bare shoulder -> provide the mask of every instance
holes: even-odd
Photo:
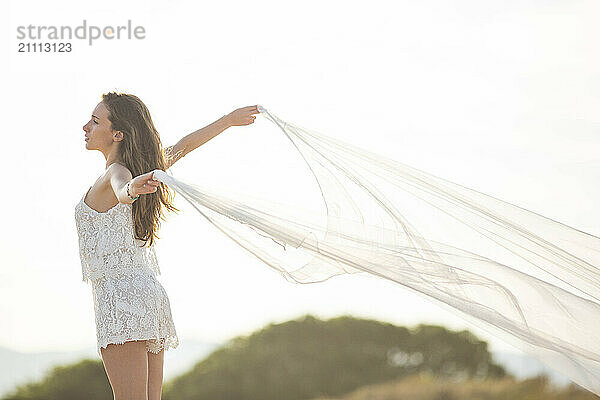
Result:
[[[116,189],[122,187],[126,182],[130,181],[133,177],[131,172],[125,165],[115,162],[110,165],[105,171],[103,179],[103,185],[107,190],[109,189],[114,193]]]
[[[100,212],[104,212],[114,206],[118,199],[115,193],[115,187],[119,187],[119,183],[129,181],[132,177],[132,175],[128,168],[122,164],[118,163],[114,163],[109,166],[93,185],[86,198],[86,204],[95,210]]]
[[[108,183],[113,179],[116,178],[119,180],[129,180],[133,178],[131,171],[124,165],[120,163],[115,162],[108,167],[105,172],[105,178]]]

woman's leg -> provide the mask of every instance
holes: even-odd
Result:
[[[148,352],[148,400],[161,400],[163,377],[164,349],[157,353]]]
[[[148,400],[148,359],[145,340],[140,341],[130,341],[123,344],[109,344],[105,349],[101,347],[102,360],[113,391],[114,400]]]

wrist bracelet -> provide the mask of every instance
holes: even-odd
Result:
[[[135,201],[136,200],[138,199],[140,195],[136,196],[135,198],[130,195],[129,186],[130,188],[130,182],[128,182],[127,187],[127,194],[130,199]]]

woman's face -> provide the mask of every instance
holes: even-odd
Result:
[[[86,149],[91,150],[95,150],[108,151],[114,142],[120,140],[119,138],[120,132],[112,130],[111,123],[108,118],[109,112],[103,102],[99,102],[93,111],[90,120],[82,127],[85,132]]]

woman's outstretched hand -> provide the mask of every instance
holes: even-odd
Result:
[[[239,108],[225,116],[230,126],[239,126],[252,124],[256,118],[253,114],[259,113],[257,104],[252,106],[250,106]]]
[[[147,173],[140,175],[132,179],[129,190],[130,190],[130,194],[134,197],[141,194],[146,194],[156,192],[158,185],[159,187],[160,181],[153,178],[154,171],[152,171]]]

